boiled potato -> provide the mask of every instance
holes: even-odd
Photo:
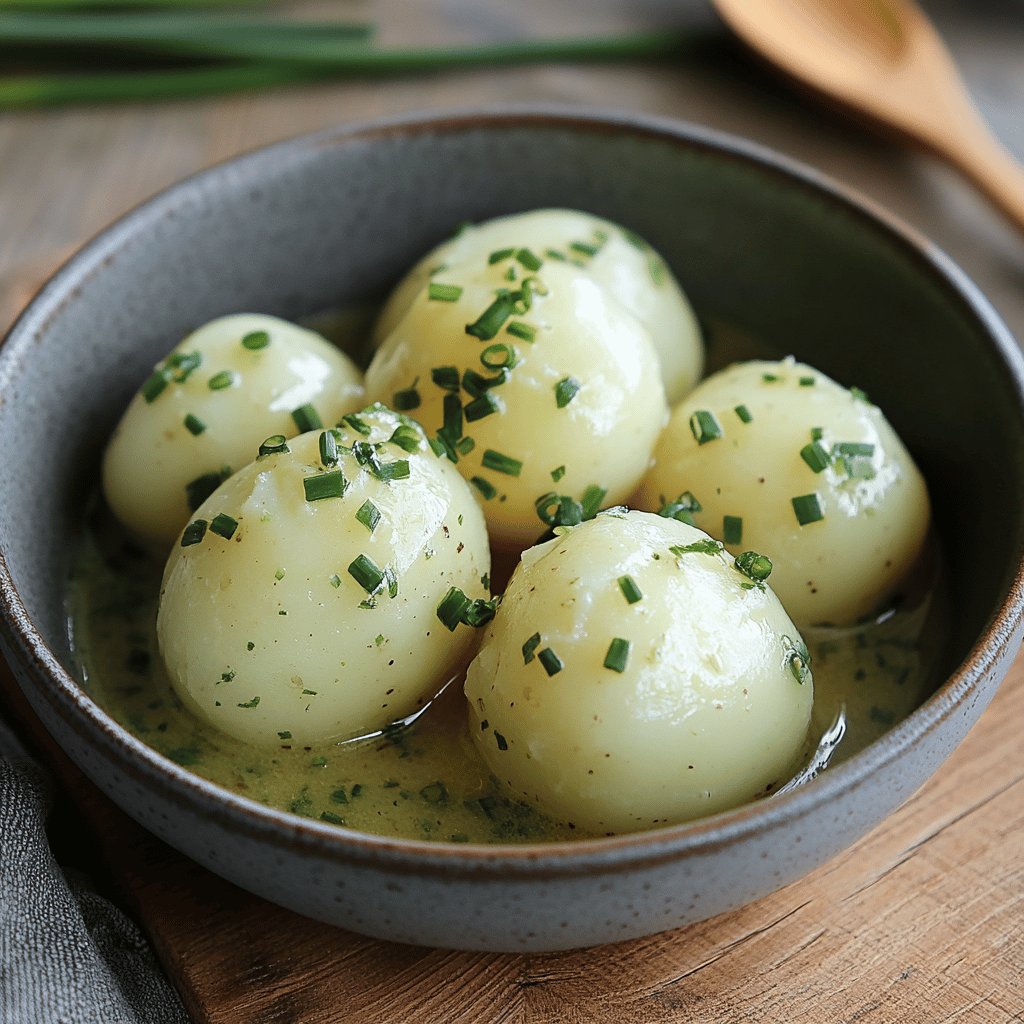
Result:
[[[579,268],[549,260],[496,295],[504,269],[483,259],[477,267],[466,268],[419,291],[405,315],[377,352],[365,376],[369,397],[406,409],[422,423],[439,451],[445,451],[479,493],[493,544],[517,550],[537,539],[558,510],[558,495],[570,498],[587,512],[625,498],[643,475],[667,412],[655,354],[644,326]]]
[[[509,247],[525,248],[544,260],[565,259],[583,268],[602,288],[641,321],[648,330],[657,353],[669,402],[676,403],[700,379],[703,363],[703,349],[699,327],[691,307],[664,260],[638,235],[602,218],[568,209],[542,209],[495,219],[462,229],[455,237],[438,246],[416,264],[395,289],[381,313],[374,334],[378,345],[392,332],[432,276],[455,277],[461,264],[473,264]]]
[[[158,543],[171,544],[197,505],[232,471],[251,461],[262,439],[273,434],[292,436],[319,423],[330,425],[364,404],[361,373],[350,359],[318,335],[275,317],[253,314],[240,314],[214,319],[184,339],[154,371],[131,402],[108,445],[103,462],[102,481],[105,498],[117,517],[136,534]]]
[[[308,432],[289,441],[269,439],[262,456],[221,485],[197,511],[171,554],[164,574],[157,626],[160,649],[176,692],[196,715],[237,739],[257,743],[289,741],[299,744],[366,734],[408,714],[424,704],[469,659],[477,631],[459,622],[459,612],[486,598],[489,555],[483,517],[467,485],[451,465],[430,452],[419,426],[378,408],[347,419],[341,430]],[[455,587],[454,619],[441,623],[438,609]]]
[[[764,580],[771,567],[752,553],[743,560],[744,572],[704,533],[683,523],[643,512],[611,513],[576,527],[556,539],[525,552],[468,673],[465,689],[471,719],[470,731],[485,762],[514,797],[536,805],[555,818],[592,831],[622,832],[682,821],[729,808],[771,791],[794,774],[804,749],[814,692],[806,653],[797,630]]]
[[[881,412],[860,392],[847,390],[812,367],[788,360],[738,364],[708,378],[677,408],[655,451],[655,464],[643,482],[636,504],[655,511],[689,491],[677,513],[724,541],[733,553],[750,547],[769,555],[775,566],[771,584],[791,616],[802,627],[812,624],[848,624],[878,611],[890,601],[922,552],[931,516],[925,482],[906,449]]]

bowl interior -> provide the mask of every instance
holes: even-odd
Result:
[[[0,516],[0,547],[29,615],[56,657],[70,667],[64,599],[70,552],[108,433],[149,368],[185,333],[213,316],[246,309],[295,318],[381,294],[414,260],[461,221],[543,206],[577,207],[623,223],[651,241],[666,256],[703,320],[742,328],[779,353],[792,353],[845,383],[860,385],[881,405],[918,460],[930,485],[938,529],[948,561],[954,614],[949,652],[950,667],[962,660],[1007,593],[1021,551],[1024,468],[1020,388],[991,334],[1003,331],[994,317],[987,326],[926,251],[891,233],[863,210],[738,148],[719,148],[703,137],[590,121],[522,117],[505,120],[487,117],[326,135],[257,154],[201,175],[134,212],[75,259],[48,287],[16,328],[0,360],[0,431],[7,453]]]

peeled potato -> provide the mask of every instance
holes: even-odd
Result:
[[[770,588],[758,579],[768,570],[759,563],[746,574],[704,533],[683,523],[642,512],[603,514],[524,554],[468,673],[465,688],[470,714],[470,731],[485,762],[513,796],[589,831],[622,832],[682,821],[736,806],[776,787],[794,774],[803,751],[812,706],[813,686],[801,637]]]
[[[439,450],[446,450],[481,499],[493,544],[515,550],[531,543],[547,529],[546,511],[562,495],[594,507],[617,502],[631,492],[649,464],[650,453],[668,415],[656,357],[645,327],[582,271],[568,264],[548,261],[534,272],[519,266],[516,282],[505,280],[506,267],[483,259],[478,266],[467,267],[418,291],[404,316],[379,349],[365,376],[369,397],[405,408],[422,423]],[[497,316],[477,328],[484,338],[466,330],[486,320],[491,310],[528,292],[529,308]],[[503,279],[513,296],[495,294]]]
[[[164,575],[157,625],[160,648],[175,691],[198,717],[241,741],[266,744],[288,738],[300,744],[367,734],[421,707],[468,660],[476,641],[475,630],[454,620],[454,632],[438,619],[438,607],[453,586],[477,602],[488,596],[489,551],[482,514],[456,469],[430,451],[418,426],[379,408],[351,418],[339,432],[306,432],[238,471],[202,504],[173,550]],[[334,439],[337,462],[320,445],[325,433]]]
[[[162,361],[131,402],[110,441],[103,460],[102,481],[105,498],[117,517],[138,536],[169,545],[181,530],[192,511],[223,478],[253,459],[260,442],[271,434],[295,435],[308,427],[301,410],[310,405],[318,421],[329,425],[364,404],[361,372],[348,357],[315,333],[274,317],[253,314],[240,314],[214,319],[187,337]]]
[[[560,257],[581,266],[602,289],[640,320],[648,330],[658,356],[668,401],[673,404],[692,388],[702,374],[703,350],[699,327],[689,303],[663,259],[639,236],[605,219],[569,209],[540,209],[468,226],[423,257],[397,286],[380,315],[374,334],[378,345],[392,332],[431,277],[438,279],[457,276],[458,268],[510,247],[525,247],[542,259],[555,260]]]
[[[911,456],[882,413],[861,393],[851,392],[808,365],[788,361],[740,363],[708,378],[676,409],[655,450],[655,464],[643,481],[636,504],[653,511],[689,491],[680,513],[713,536],[722,538],[733,553],[750,547],[769,555],[775,566],[771,585],[797,624],[848,624],[883,609],[921,555],[929,525],[930,507],[925,483]]]

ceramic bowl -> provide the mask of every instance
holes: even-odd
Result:
[[[129,214],[79,252],[42,289],[0,348],[0,434],[5,452],[0,510],[0,587],[4,649],[33,708],[70,756],[123,809],[168,843],[232,882],[303,914],[375,936],[433,946],[497,950],[546,950],[595,944],[652,933],[735,908],[803,875],[859,838],[913,793],[942,763],[989,702],[1021,639],[1024,446],[1021,357],[1006,329],[978,291],[944,255],[886,215],[812,172],[748,143],[675,122],[552,110],[523,110],[407,119],[327,131],[244,156],[187,180]],[[948,677],[922,706],[871,746],[801,790],[697,822],[642,834],[550,845],[482,846],[399,841],[349,831],[267,808],[218,788],[157,755],[113,722],[83,691],[72,673],[63,596],[70,554],[105,440],[130,396],[157,359],[195,324],[234,310],[256,310],[293,318],[383,292],[416,258],[460,222],[541,206],[575,206],[628,225],[664,252],[699,312],[750,328],[779,351],[791,351],[839,379],[859,382],[885,410],[919,461],[933,493],[937,530],[947,556],[954,609]]]

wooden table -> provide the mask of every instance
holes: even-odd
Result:
[[[386,945],[309,922],[250,897],[185,860],[129,822],[51,748],[46,752],[93,829],[101,855],[146,928],[196,1020],[227,1024],[361,1022],[595,1021],[786,1022],[871,1024],[1024,1021],[1024,661],[1019,661],[980,724],[929,785],[858,845],[802,881],[737,912],[663,936],[580,953],[528,956],[461,954]],[[723,39],[677,65],[487,70],[454,76],[347,84],[157,107],[88,109],[0,116],[0,318],[8,321],[57,262],[125,208],[186,174],[259,144],[342,121],[456,105],[538,100],[624,108],[688,118],[747,135],[816,165],[891,207],[946,247],[992,298],[1018,335],[1024,337],[1024,241],[946,169],[863,134],[793,96]],[[547,0],[501,0],[353,2],[343,14],[373,18],[386,42],[444,42],[530,34],[565,34],[714,23],[698,0],[592,0],[586,5],[556,5]],[[1012,147],[1024,152],[1024,14],[995,8],[980,20],[937,1],[929,5],[947,29],[982,105]],[[17,706],[9,680],[0,671],[0,689]]]

